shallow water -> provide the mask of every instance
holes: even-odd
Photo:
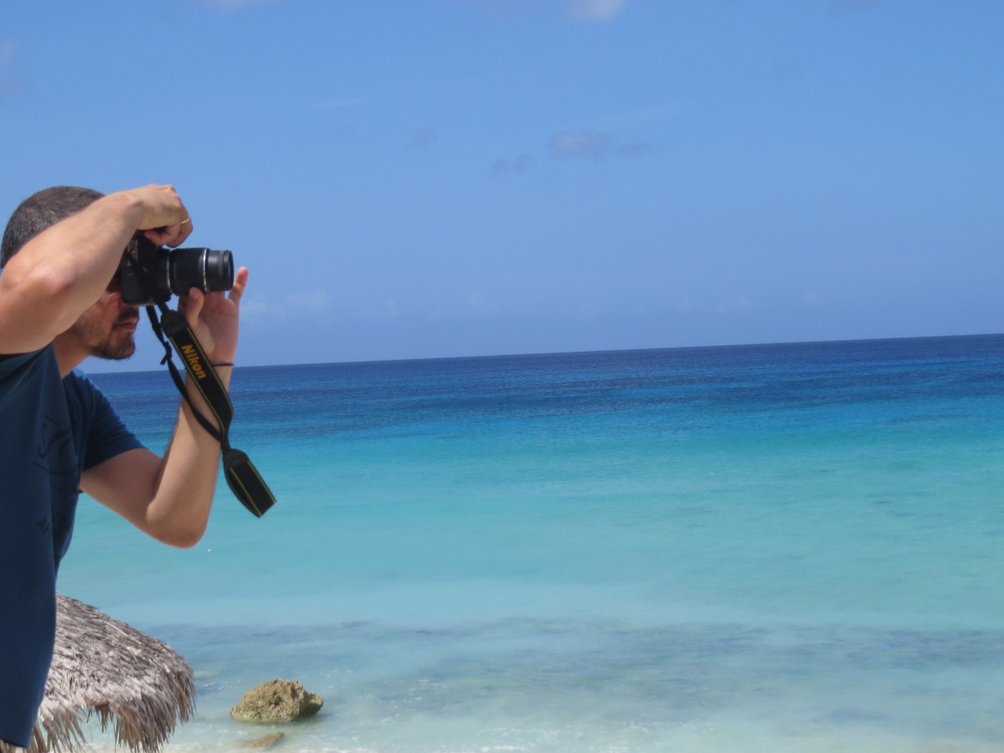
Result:
[[[272,677],[297,678],[328,701],[318,718],[286,729],[285,749],[436,753],[467,751],[828,751],[999,750],[1004,744],[1004,601],[1003,596],[1004,336],[237,369],[233,443],[249,452],[280,499],[262,521],[249,516],[222,486],[207,537],[192,551],[169,550],[141,538],[89,500],[82,501],[74,543],[59,588],[166,640],[190,660],[200,680],[199,715],[173,739],[174,748],[219,749],[269,730],[232,723],[226,712],[246,688]],[[167,440],[175,401],[166,375],[134,373],[94,377],[137,433],[155,449]]]

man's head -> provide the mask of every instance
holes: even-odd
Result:
[[[15,210],[6,227],[0,247],[0,267],[4,266],[28,241],[52,225],[78,212],[104,195],[89,188],[70,186],[56,186],[39,191],[23,201]]]
[[[82,358],[87,355],[116,360],[127,358],[136,350],[133,335],[138,317],[137,308],[123,304],[117,276],[111,282],[102,297],[83,312],[71,328],[57,337],[57,342],[80,352]],[[104,195],[99,192],[84,187],[58,186],[39,191],[21,203],[13,213],[5,230],[0,248],[0,266],[4,266],[29,241],[49,227],[82,210]]]

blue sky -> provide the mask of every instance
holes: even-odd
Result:
[[[251,269],[240,358],[245,365],[998,332],[1004,331],[1001,200],[1004,195],[1004,4],[990,1],[865,0],[174,0],[4,3],[0,12],[0,150],[6,178],[0,186],[0,212],[5,218],[23,197],[49,184],[81,184],[107,191],[149,182],[175,183],[193,212],[197,229],[189,244],[229,248]],[[152,334],[141,332],[142,346],[128,368],[157,368]]]

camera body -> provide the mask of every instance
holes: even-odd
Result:
[[[123,302],[135,306],[143,306],[166,302],[173,295],[185,296],[194,287],[204,292],[223,291],[232,289],[234,278],[234,265],[231,251],[205,248],[188,248],[168,249],[160,247],[141,233],[137,233],[124,252],[119,271]]]

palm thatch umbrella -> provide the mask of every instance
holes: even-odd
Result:
[[[57,627],[53,659],[28,753],[70,753],[84,748],[85,739],[81,725],[94,714],[98,715],[103,731],[112,720],[117,745],[122,743],[134,752],[155,753],[173,732],[178,720],[187,721],[194,709],[195,688],[192,670],[185,660],[163,643],[79,601],[60,595],[57,599]],[[0,742],[0,753],[12,753],[19,750]]]

